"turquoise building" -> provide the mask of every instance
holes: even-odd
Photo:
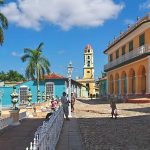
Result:
[[[100,96],[106,96],[108,93],[108,83],[106,75],[105,77],[100,78],[99,81],[99,92]]]
[[[44,92],[47,94],[45,95],[50,95],[56,97],[61,97],[63,92],[69,93],[68,92],[68,78],[65,77],[54,73],[45,76],[45,80],[40,82],[40,88],[41,100],[39,101],[42,101],[42,93]],[[37,91],[37,85],[36,81],[31,81],[33,80],[25,82],[16,85],[17,94],[18,93],[19,95],[19,104],[25,104],[27,103],[28,93],[29,88],[31,89],[32,95],[32,103],[36,103],[37,101],[37,94],[36,89]],[[88,92],[85,87],[81,84],[74,80],[71,80],[71,91],[75,93],[77,97],[82,97],[80,96],[86,97],[86,96]],[[2,86],[4,87],[0,87],[0,92],[1,90],[3,94],[2,99],[2,106],[5,107],[9,107],[11,104],[11,99],[10,95],[13,91],[13,87],[8,87]],[[83,94],[82,90],[83,88],[85,89]]]

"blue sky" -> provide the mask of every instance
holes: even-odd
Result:
[[[5,40],[3,45],[0,49],[0,71],[7,71],[11,69],[16,70],[21,73],[24,74],[27,63],[22,63],[20,57],[23,53],[23,48],[36,48],[40,42],[44,42],[43,54],[48,58],[51,64],[51,71],[67,76],[67,66],[70,61],[72,61],[74,68],[73,75],[74,79],[77,76],[83,77],[83,52],[86,45],[90,43],[93,48],[94,54],[95,78],[98,78],[103,70],[103,66],[107,63],[107,57],[103,53],[104,49],[107,48],[108,42],[113,40],[114,36],[119,35],[120,31],[125,31],[127,28],[127,24],[129,23],[133,24],[136,20],[137,16],[143,17],[145,15],[150,11],[150,0],[77,0],[75,1],[69,0],[16,0],[16,1],[10,0],[5,0],[5,5],[0,8],[3,13],[7,16],[9,23],[9,28],[5,32]]]

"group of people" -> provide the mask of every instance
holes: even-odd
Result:
[[[71,102],[68,98],[66,92],[63,92],[61,99],[61,104],[62,102],[63,110],[67,121],[68,119],[69,121],[69,116],[68,118],[69,112],[69,103],[71,103],[71,112],[74,112],[74,107],[76,99],[75,94],[73,93],[71,93]],[[117,109],[115,100],[112,98],[110,98],[111,115],[111,119],[112,118],[118,119],[117,118],[118,113],[117,115]],[[58,103],[59,102],[53,99],[51,102],[51,108],[54,112],[56,110]]]

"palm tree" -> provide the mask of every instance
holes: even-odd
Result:
[[[44,44],[45,43],[40,43],[38,47],[35,49],[34,50],[29,48],[25,48],[24,51],[25,54],[21,57],[22,61],[24,62],[28,61],[28,64],[26,69],[25,74],[28,79],[35,79],[36,77],[37,83],[37,94],[38,96],[39,87],[39,83],[40,79],[44,79],[44,77],[45,73],[49,74],[50,72],[50,68],[49,70],[50,65],[49,61],[44,57],[42,55],[42,48]]]
[[[0,45],[2,45],[4,41],[4,35],[3,30],[8,28],[8,22],[6,17],[0,12],[0,23],[1,21],[0,30]],[[4,1],[2,0],[0,0],[0,5],[4,4]]]

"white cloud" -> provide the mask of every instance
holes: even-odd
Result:
[[[102,25],[106,20],[116,18],[121,10],[123,9],[124,5],[122,4],[117,4],[112,0],[31,0],[19,0],[16,2],[11,2],[1,8],[1,10],[7,17],[9,21],[19,26],[27,28],[32,28],[36,30],[40,30],[42,21],[45,21],[51,24],[60,26],[62,29],[67,30],[74,26],[81,27],[94,27]]]
[[[18,53],[14,51],[10,53],[12,54],[11,55],[15,57],[21,57],[22,55],[23,54],[18,54]]]
[[[150,9],[150,0],[145,1],[142,5],[141,3],[140,7],[139,5],[140,9]]]

